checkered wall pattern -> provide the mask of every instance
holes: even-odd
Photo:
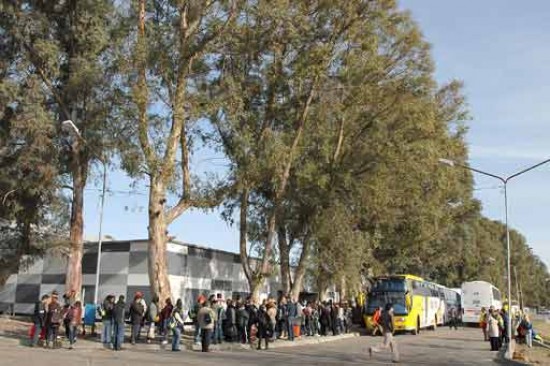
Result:
[[[221,293],[226,298],[238,295],[245,296],[250,290],[240,262],[240,258],[238,254],[176,242],[171,242],[167,244],[169,277],[174,298],[181,298],[186,306],[190,306],[200,294]],[[102,243],[100,276],[99,277],[99,298],[102,299],[109,294],[131,296],[139,290],[145,295],[146,299],[150,299],[148,268],[147,241],[114,241]],[[65,281],[66,259],[47,255],[42,259],[38,259],[29,267],[10,276],[6,284],[0,288],[0,312],[13,312],[21,314],[29,314],[33,312],[35,302],[44,294],[51,293],[54,289],[63,294]],[[93,302],[95,287],[97,259],[97,243],[86,243],[82,262],[83,282],[83,294],[85,303]],[[261,292],[265,295],[276,295],[280,287],[278,276],[274,276],[266,284]]]

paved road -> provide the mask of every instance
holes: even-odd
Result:
[[[140,349],[139,345],[134,348],[115,353],[98,349],[53,350],[33,349],[17,345],[13,340],[0,339],[0,365],[5,366],[24,366],[28,365],[51,366],[71,365],[84,366],[99,365],[103,366],[120,365],[136,366],[171,365],[231,366],[258,365],[300,366],[309,365],[362,365],[366,364],[381,365],[389,364],[390,354],[376,354],[370,360],[366,351],[369,346],[380,342],[381,337],[356,337],[354,338],[320,344],[275,349],[268,351],[242,351],[202,353],[187,351],[177,353]],[[405,335],[397,337],[401,358],[401,365],[498,365],[494,359],[496,354],[488,351],[489,345],[480,340],[481,334],[478,329],[460,329],[456,331],[450,331],[446,328],[440,328],[435,332],[426,330],[419,336]]]

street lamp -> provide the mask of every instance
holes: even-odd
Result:
[[[440,163],[453,167],[457,167],[465,169],[487,176],[497,179],[503,183],[504,189],[505,217],[506,239],[507,275],[507,286],[508,308],[507,331],[507,337],[509,341],[508,349],[506,355],[507,358],[511,358],[513,354],[511,323],[511,318],[510,314],[511,306],[511,281],[510,258],[510,236],[508,222],[508,208],[507,185],[509,181],[534,169],[550,162],[550,159],[545,160],[537,164],[533,165],[507,177],[503,177],[461,164],[449,159],[439,159]]]
[[[100,208],[99,217],[99,228],[98,249],[96,269],[96,273],[94,293],[94,299],[93,301],[94,305],[98,305],[98,295],[100,272],[101,259],[102,243],[102,239],[103,219],[105,199],[106,190],[107,172],[105,161],[104,159],[100,159],[102,163],[103,167],[103,172],[102,191]],[[72,120],[66,120],[61,123],[62,130],[68,133],[75,134],[80,141],[86,143],[77,126],[73,122]]]

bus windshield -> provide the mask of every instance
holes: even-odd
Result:
[[[378,307],[385,308],[386,304],[392,304],[394,309],[394,315],[406,315],[408,314],[405,303],[405,292],[399,292],[377,291],[369,294],[368,297],[365,311],[367,315],[372,315]]]
[[[372,290],[374,292],[386,292],[386,291],[390,292],[395,291],[404,293],[406,290],[405,279],[379,279],[374,284]]]

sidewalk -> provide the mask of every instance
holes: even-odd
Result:
[[[4,318],[0,320],[0,338],[3,341],[11,341],[15,345],[28,346],[28,330],[31,324],[26,322]],[[359,336],[359,332],[353,332],[336,336],[327,336],[299,337],[292,341],[282,339],[269,343],[269,349],[275,349],[325,343],[335,341],[352,338]],[[171,346],[170,339],[167,345],[162,345],[158,339],[154,342],[149,344],[144,342],[146,336],[143,330],[140,341],[135,345],[130,344],[129,340],[129,325],[126,329],[126,337],[123,345],[123,349],[130,350],[134,349],[154,351],[170,350]],[[102,350],[103,348],[99,336],[88,336],[84,338],[79,337],[75,345],[75,349],[84,350]],[[231,343],[225,342],[218,345],[211,345],[211,351],[237,351],[256,350],[257,343],[251,344]],[[182,334],[182,349],[192,351],[201,351],[201,345],[194,344],[192,335],[188,334]],[[65,339],[63,342],[64,347],[69,346]],[[61,331],[61,337],[65,333]]]

